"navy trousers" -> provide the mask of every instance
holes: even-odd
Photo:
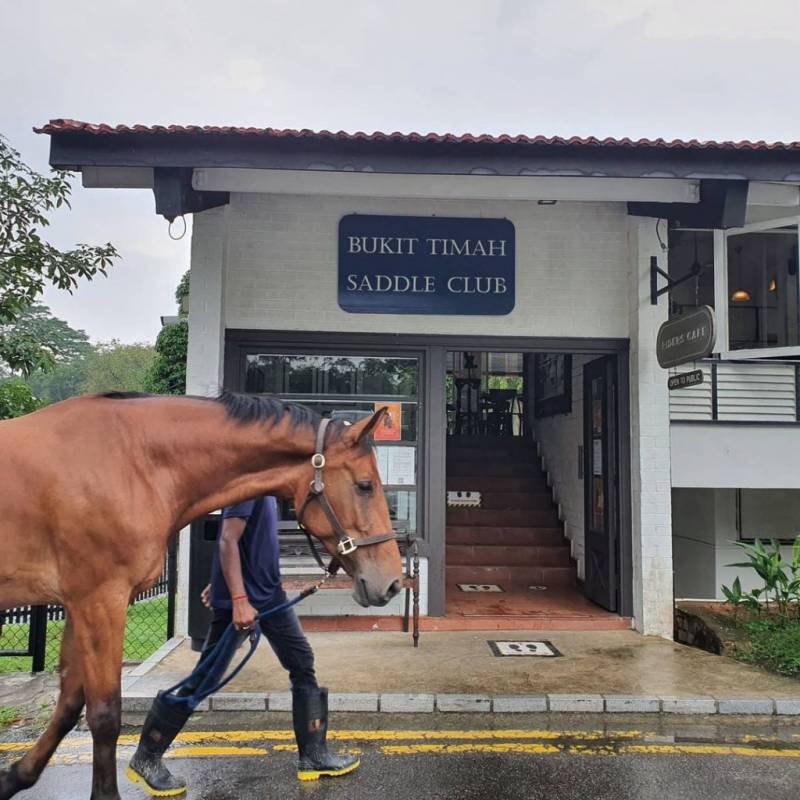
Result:
[[[288,671],[292,688],[317,688],[317,682],[314,665],[314,655],[293,608],[290,608],[280,613],[267,617],[259,622],[263,634],[269,643],[282,666]],[[227,609],[216,609],[205,640],[200,660],[215,646],[232,620],[232,611]],[[181,688],[177,694],[183,696],[192,694],[197,687],[192,683]],[[243,631],[240,635],[240,644],[249,636]]]

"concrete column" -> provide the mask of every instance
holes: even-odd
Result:
[[[663,296],[655,307],[650,303],[650,257],[657,256],[661,267],[666,269],[666,252],[662,251],[656,235],[656,220],[648,218],[629,218],[629,238],[631,271],[630,304],[631,465],[633,561],[633,599],[635,626],[641,633],[673,638],[673,584],[671,518],[670,431],[667,372],[657,365],[656,338],[658,328],[668,317],[667,299]],[[662,237],[666,237],[666,226],[661,223]]]
[[[223,380],[225,323],[224,316],[224,278],[228,215],[226,206],[194,214],[192,231],[187,370],[187,394],[212,396],[219,392]],[[176,602],[176,634],[188,635],[189,549],[189,527],[180,531],[178,546],[178,582]]]

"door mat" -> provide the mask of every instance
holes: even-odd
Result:
[[[489,593],[501,593],[505,591],[502,587],[496,584],[475,584],[459,583],[457,586],[461,592],[476,593],[484,592]]]
[[[563,654],[549,641],[530,641],[488,640],[487,642],[494,655],[498,657],[561,657]]]

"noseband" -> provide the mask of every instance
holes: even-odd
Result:
[[[313,556],[320,567],[331,575],[338,571],[340,564],[339,557],[353,554],[359,548],[395,540],[395,536],[393,532],[355,539],[349,536],[339,521],[325,494],[325,485],[323,479],[323,472],[326,462],[324,453],[326,433],[331,418],[322,418],[316,436],[315,452],[311,459],[314,475],[308,494],[297,516],[298,525],[307,537]],[[307,510],[313,501],[319,503],[328,520],[337,539],[337,553],[326,567],[319,553],[315,543],[303,522]]]

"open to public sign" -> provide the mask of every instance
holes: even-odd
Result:
[[[712,354],[716,339],[716,325],[714,311],[708,306],[702,306],[694,311],[679,316],[661,325],[657,337],[657,356],[659,364],[663,369],[694,361]]]
[[[352,214],[342,218],[339,225],[338,276],[338,303],[343,310],[353,313],[472,315],[505,315],[513,310],[515,303],[515,228],[507,219],[384,216]]]

